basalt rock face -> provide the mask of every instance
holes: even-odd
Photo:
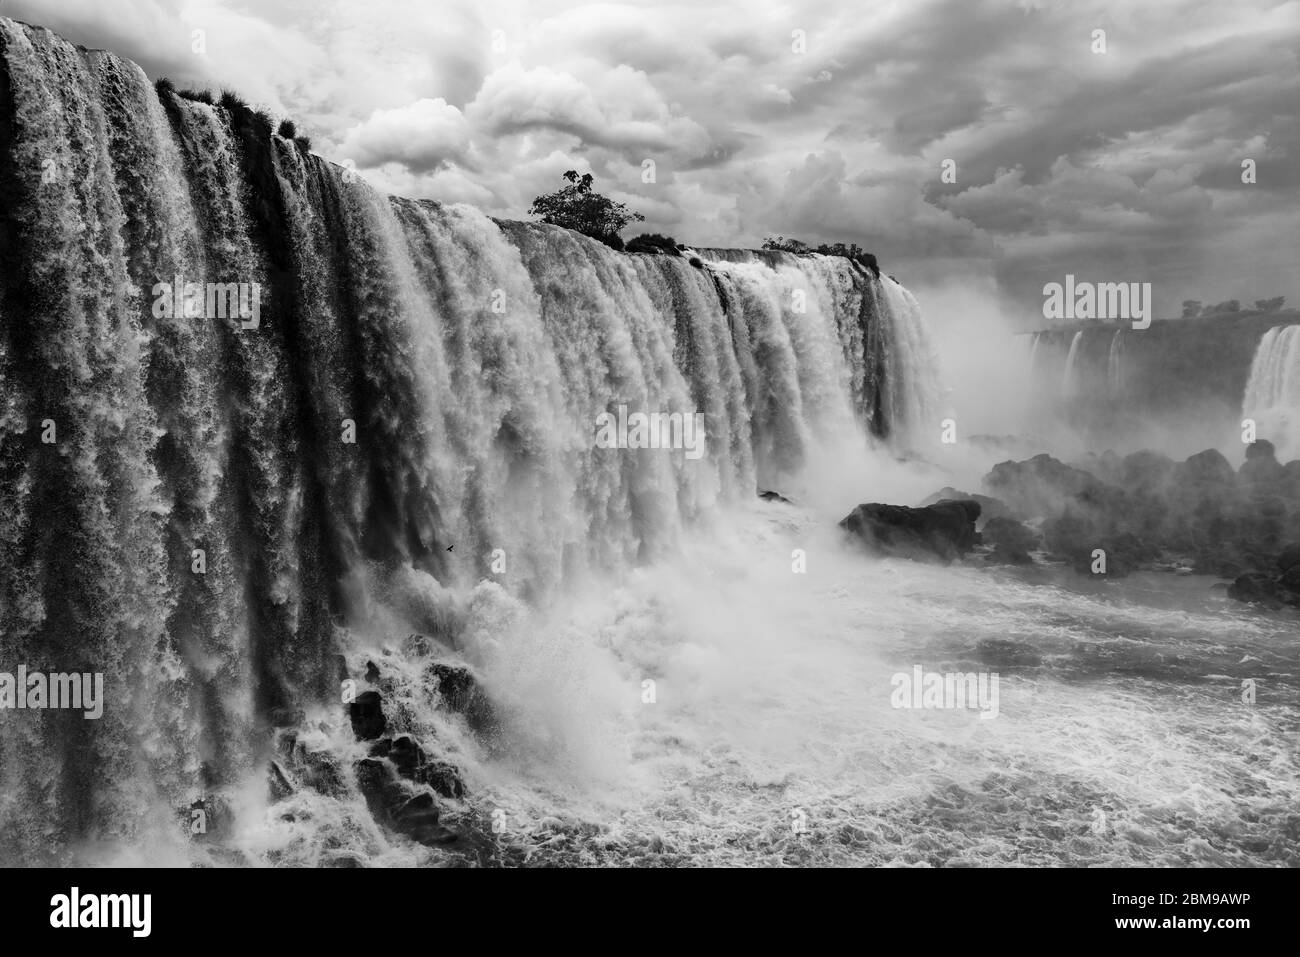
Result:
[[[859,505],[839,525],[872,552],[883,556],[907,558],[911,560],[949,563],[970,552],[979,539],[974,526],[980,514],[980,505],[974,501],[949,501],[919,508],[874,503]]]

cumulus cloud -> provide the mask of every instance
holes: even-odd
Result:
[[[461,111],[440,98],[422,98],[406,106],[385,110],[376,110],[370,117],[347,132],[339,148],[360,167],[373,167],[393,162],[402,164],[415,173],[428,172],[454,161],[464,162],[470,139],[469,128]]]
[[[1066,271],[1154,282],[1158,309],[1175,309],[1179,300],[1300,296],[1294,266],[1300,195],[1300,3],[1265,0],[1163,0],[1159,3],[919,0],[860,9],[835,0],[711,0],[705,17],[698,3],[546,0],[319,0],[8,0],[4,13],[56,29],[77,42],[112,49],[182,83],[227,87],[294,119],[327,158],[354,161],[372,184],[406,195],[476,203],[495,216],[524,217],[534,195],[556,188],[563,169],[592,171],[600,188],[646,213],[645,226],[699,244],[752,245],[775,233],[816,241],[858,241],[912,277],[957,269],[995,277],[1007,300],[1036,315],[1043,283]],[[1107,30],[1108,53],[1092,53],[1092,30]],[[1240,180],[1244,158],[1257,166],[1256,184]],[[195,29],[205,30],[207,53],[190,49]],[[955,183],[939,175],[946,160],[957,170]],[[647,158],[656,164],[653,181],[641,177]]]

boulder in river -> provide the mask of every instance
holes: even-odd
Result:
[[[869,549],[878,554],[915,560],[950,562],[970,551],[977,541],[975,523],[980,514],[980,505],[974,501],[949,501],[919,508],[873,503],[859,505],[839,524]]]

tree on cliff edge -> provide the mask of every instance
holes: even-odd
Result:
[[[630,222],[644,220],[644,216],[628,209],[625,204],[614,201],[592,189],[594,178],[589,172],[580,176],[576,171],[570,170],[563,173],[568,185],[552,193],[535,198],[529,212],[535,216],[540,216],[543,222],[575,230],[619,249],[624,245],[617,234]]]

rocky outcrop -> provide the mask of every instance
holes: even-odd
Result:
[[[1050,556],[1086,573],[1099,568],[1098,551],[1103,552],[1106,575],[1119,576],[1143,567],[1190,563],[1196,572],[1234,578],[1250,572],[1271,577],[1273,560],[1285,541],[1300,538],[1300,463],[1278,464],[1271,443],[1262,440],[1246,447],[1244,463],[1238,471],[1219,450],[1205,450],[1179,463],[1157,452],[1141,451],[1121,458],[1113,453],[1086,457],[1087,470],[1041,454],[1021,462],[1001,462],[986,476],[983,487],[1005,502],[1013,517],[1023,520],[1042,518],[1043,542]],[[1024,559],[1009,542],[995,561]],[[1242,582],[1238,592],[1256,594],[1249,582]]]
[[[1021,462],[1009,461],[997,464],[985,478],[983,483],[988,492],[1003,501],[1013,514],[1024,519],[1042,518],[1057,514],[1070,507],[1086,510],[1113,509],[1123,497],[1122,490],[1102,482],[1087,471],[1069,466],[1045,453]]]
[[[839,525],[873,553],[922,561],[939,561],[948,563],[970,552],[978,540],[975,523],[980,514],[980,505],[974,501],[951,501],[918,508],[874,503],[859,505]]]
[[[997,517],[986,522],[981,530],[982,543],[993,547],[992,552],[986,557],[986,561],[996,564],[1027,565],[1033,563],[1033,559],[1029,552],[1039,547],[1041,540],[1041,534],[1029,526],[1014,519],[1005,517]]]
[[[977,528],[982,529],[986,523],[993,519],[1001,517],[1011,517],[1011,511],[1004,502],[989,496],[960,491],[951,487],[946,487],[934,493],[921,502],[922,507],[949,501],[974,501],[980,505],[980,514],[977,524]]]
[[[1276,560],[1274,569],[1269,572],[1249,572],[1237,577],[1228,589],[1228,597],[1243,602],[1275,609],[1286,605],[1300,607],[1300,543],[1293,543],[1284,548]]]
[[[358,740],[370,740],[380,737],[385,731],[387,723],[383,710],[381,696],[376,690],[361,692],[349,706],[349,715],[353,731]]]

